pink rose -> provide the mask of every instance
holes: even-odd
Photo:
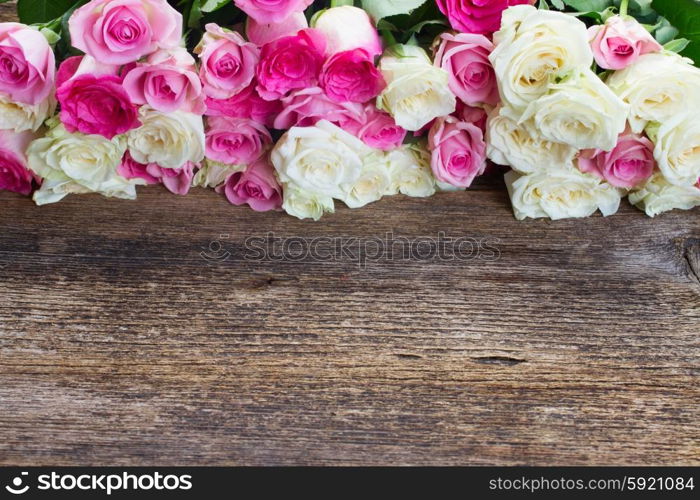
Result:
[[[472,184],[474,178],[484,173],[486,166],[486,147],[482,131],[474,124],[459,121],[453,117],[439,118],[431,128],[429,134],[429,146],[432,153],[431,166],[436,179],[456,187],[467,188]]]
[[[237,172],[230,175],[223,186],[217,187],[217,192],[223,192],[230,203],[238,206],[247,204],[255,211],[261,212],[280,209],[282,205],[282,189],[276,178],[274,168],[266,156],[251,165],[243,172]]]
[[[462,122],[472,123],[481,129],[485,135],[488,115],[484,109],[480,107],[472,107],[458,101],[456,110],[453,116]]]
[[[372,58],[364,49],[355,49],[350,51],[340,52],[330,57],[324,65],[319,78],[320,85],[331,99],[337,102],[352,102],[363,103],[375,98],[379,95],[386,85],[382,75],[376,67]]]
[[[445,70],[449,76],[449,87],[456,96],[466,104],[473,106],[484,104],[496,105],[500,99],[494,70],[488,58],[493,48],[492,42],[482,35],[464,33],[456,34],[444,33],[440,36],[441,42],[435,56],[435,65]]]
[[[139,63],[127,72],[124,78],[123,85],[132,102],[137,105],[147,104],[160,112],[167,113],[179,110],[201,115],[205,112],[206,108],[200,80],[196,72],[195,61],[184,48],[178,48],[171,51],[159,51],[151,55],[145,63]]]
[[[313,27],[321,32],[326,39],[328,55],[358,49],[363,49],[372,57],[382,54],[383,50],[381,41],[377,29],[368,14],[362,9],[348,5],[330,8],[320,12],[313,20]]]
[[[253,44],[245,41],[238,33],[226,30],[215,24],[207,24],[206,31],[200,44],[195,51],[199,54],[201,62],[200,75],[206,96],[218,99],[227,99],[237,94],[251,84],[255,74],[255,70],[259,57],[259,49]]]
[[[45,37],[38,31],[18,23],[0,23],[0,91],[8,95],[12,101],[33,105],[43,102],[53,91],[55,76],[55,61],[54,54]]]
[[[406,130],[396,124],[393,118],[388,114],[377,109],[375,105],[369,104],[364,110],[358,120],[352,120],[343,124],[343,129],[359,138],[370,147],[384,151],[391,151],[402,145],[407,134]]]
[[[628,133],[620,136],[617,144],[613,150],[609,152],[598,150],[588,150],[582,151],[578,159],[578,166],[581,171],[593,174],[604,179],[614,186],[621,188],[632,188],[644,182],[652,175],[655,165],[654,154],[654,145],[648,138],[634,134]]]
[[[285,130],[297,126],[303,127],[315,125],[319,120],[326,120],[340,126],[345,122],[349,120],[359,119],[362,112],[362,105],[350,102],[340,103],[333,101],[318,87],[313,87],[294,92],[281,100],[282,110],[274,121],[273,128],[280,130]]]
[[[73,46],[100,61],[104,63],[120,65],[136,61],[142,57],[150,54],[158,49],[170,49],[179,45],[182,34],[182,15],[164,0],[93,0],[76,10],[69,19],[69,30]]]
[[[234,0],[234,4],[252,18],[259,23],[281,23],[295,13],[304,11],[307,7],[313,3],[313,0]]]
[[[29,131],[25,132],[17,133],[10,131],[0,130],[0,189],[27,195],[31,193],[35,179],[34,175],[28,168],[27,164],[26,151],[30,143],[36,138],[35,134]]]
[[[263,124],[267,127],[272,128],[275,119],[282,109],[281,101],[268,101],[261,98],[256,89],[256,82],[254,81],[248,87],[238,94],[228,99],[218,99],[206,98],[207,109],[206,114],[209,116],[226,116],[236,118],[247,118]]]
[[[297,35],[278,39],[263,46],[256,73],[258,84],[257,88],[260,95],[267,100],[279,99],[293,90],[307,88],[317,85],[319,75],[325,59],[325,41],[321,33],[313,29],[300,30]]]
[[[249,41],[259,46],[261,46],[283,37],[296,35],[301,30],[309,27],[307,19],[303,12],[295,12],[286,19],[277,23],[260,23],[250,16],[246,22],[246,35]]]
[[[460,32],[489,35],[500,29],[502,12],[510,6],[522,4],[532,4],[534,0],[436,0],[439,9],[448,19],[452,28]]]
[[[634,63],[641,55],[652,52],[660,52],[663,48],[651,35],[648,31],[633,18],[624,18],[620,16],[611,16],[604,25],[595,25],[588,29],[590,41],[596,63],[603,69],[620,70]]]
[[[209,117],[206,133],[206,155],[209,159],[230,165],[247,165],[258,159],[265,151],[272,141],[271,135],[264,126],[252,120],[241,118],[220,117]]]
[[[118,174],[127,179],[141,179],[148,184],[163,184],[172,194],[185,195],[189,192],[192,182],[196,165],[190,162],[179,168],[165,168],[153,163],[147,165],[136,162],[128,152],[124,156],[121,164],[117,170]]]
[[[61,106],[61,121],[69,132],[78,131],[85,134],[99,134],[109,139],[141,125],[138,119],[138,108],[133,105],[129,96],[123,86],[121,77],[109,74],[78,74],[64,83],[58,88],[56,96]]]

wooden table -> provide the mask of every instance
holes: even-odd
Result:
[[[570,221],[515,221],[501,179],[493,178],[464,193],[438,195],[431,199],[390,198],[362,210],[343,209],[317,223],[232,207],[212,191],[196,190],[186,198],[169,195],[161,187],[141,188],[138,202],[113,201],[96,195],[72,196],[57,205],[36,208],[28,198],[0,193],[0,464],[33,465],[426,464],[700,464],[700,210],[670,213],[652,220],[625,204],[617,216]],[[388,232],[414,240],[446,236],[488,239],[501,255],[465,261],[378,258],[363,267],[346,255],[335,261],[251,261],[245,238],[266,236],[269,230],[279,237],[383,238]]]

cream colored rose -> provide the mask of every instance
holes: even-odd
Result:
[[[317,221],[326,213],[332,213],[335,211],[333,198],[326,196],[322,196],[306,192],[293,183],[283,184],[283,191],[284,195],[282,208],[289,215],[302,219],[312,219]]]
[[[426,52],[419,47],[408,45],[396,45],[387,51],[380,61],[380,70],[387,84],[386,89],[377,97],[377,107],[391,114],[397,124],[407,130],[418,131],[434,119],[454,112],[456,107],[456,98],[449,88],[449,77],[446,71],[433,65]]]
[[[508,172],[505,177],[514,212],[517,219],[548,217],[554,220],[566,218],[580,218],[590,216],[599,209],[606,216],[613,214],[618,210],[621,199],[621,193],[609,184],[596,177],[581,172],[571,166],[555,170],[523,175],[513,171]]]
[[[101,136],[67,132],[63,126],[59,124],[53,128],[43,137],[32,142],[27,150],[28,164],[31,170],[44,179],[41,189],[35,193],[35,201],[40,204],[58,201],[70,193],[96,192],[108,196],[132,199],[136,198],[135,183],[127,180],[116,173],[126,148],[126,142],[123,136],[117,136],[110,141]]]
[[[355,137],[329,122],[324,120],[311,127],[293,127],[280,139],[271,152],[271,160],[282,183],[295,183],[303,191],[322,197],[344,199],[351,188],[360,178],[365,157],[373,150]]]
[[[428,197],[434,195],[436,191],[436,182],[430,166],[431,157],[424,145],[415,144],[413,145],[405,145],[387,154],[387,158],[390,168],[391,184],[388,194],[396,194],[400,193],[412,197]]]
[[[558,12],[539,10],[529,5],[519,5],[507,9],[503,14],[501,30],[494,34],[495,48],[489,57],[494,67],[502,100],[505,106],[513,110],[515,119],[530,103],[546,93],[552,83],[572,72],[592,67],[593,54],[589,45],[586,25],[571,15]]]
[[[584,70],[578,74],[572,75],[559,83],[551,85],[548,93],[530,104],[522,115],[520,122],[529,128],[532,134],[538,133],[546,140],[569,145],[579,149],[600,149],[608,152],[615,147],[619,134],[625,130],[628,106],[620,99],[590,70]]]
[[[0,130],[12,130],[17,133],[30,130],[37,131],[42,125],[46,119],[54,114],[56,107],[56,101],[52,96],[35,105],[31,105],[12,101],[3,93],[0,92]]]
[[[570,164],[578,151],[575,147],[546,140],[536,130],[520,125],[509,117],[500,114],[500,108],[496,108],[489,115],[487,122],[486,142],[488,158],[497,164],[510,166],[515,170],[522,173],[531,173],[552,168],[561,168]]]
[[[202,166],[195,175],[192,182],[193,187],[214,188],[224,183],[230,174],[246,170],[247,166],[245,165],[229,165],[214,161],[210,159],[206,159]]]
[[[668,182],[661,173],[655,173],[642,188],[629,194],[629,202],[645,212],[648,216],[652,217],[665,212],[676,209],[688,210],[700,205],[700,189],[695,185],[688,185],[682,186],[674,185]]]
[[[392,183],[387,154],[381,151],[376,151],[365,157],[361,173],[358,179],[349,189],[343,200],[349,208],[359,208],[371,203],[379,200],[386,194],[390,193]]]
[[[611,90],[630,106],[629,117],[630,126],[635,133],[640,133],[646,126],[648,122],[663,122],[688,109],[700,109],[700,69],[693,66],[691,61],[676,54],[667,53],[652,53],[643,55],[633,64],[624,69],[611,74],[606,81]]]
[[[204,159],[205,147],[205,137],[202,117],[196,114],[179,111],[165,114],[157,111],[147,106],[143,106],[140,111],[140,119],[142,126],[128,132],[128,148],[134,160],[142,164],[155,163],[164,168],[179,168],[188,162],[199,163]]]
[[[673,116],[661,124],[656,131],[654,140],[655,144],[654,155],[659,168],[669,183],[680,186],[686,186],[696,184],[700,178],[700,108],[695,108]]]

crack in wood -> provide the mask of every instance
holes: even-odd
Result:
[[[484,356],[480,357],[473,357],[471,358],[474,362],[482,364],[488,364],[508,366],[514,366],[522,363],[526,363],[528,360],[505,356]]]
[[[687,266],[689,276],[700,286],[700,239],[696,238],[689,238],[683,241],[682,246],[681,255]]]

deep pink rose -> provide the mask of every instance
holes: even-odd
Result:
[[[72,45],[103,63],[120,65],[130,63],[150,54],[158,49],[170,49],[178,46],[182,35],[182,15],[164,0],[93,0],[75,11],[68,21]]]
[[[246,13],[249,16],[259,23],[280,23],[284,21],[294,13],[304,11],[307,7],[313,3],[313,0],[233,0],[236,6]]]
[[[266,155],[251,165],[244,171],[231,174],[223,185],[217,188],[217,192],[223,192],[230,203],[238,206],[247,204],[255,211],[261,212],[280,209],[282,205],[282,189],[276,178],[274,169]]]
[[[643,54],[654,52],[660,52],[663,48],[651,35],[648,31],[633,18],[623,18],[619,16],[611,16],[604,25],[595,25],[588,29],[590,41],[596,63],[603,69],[620,70],[632,64]]]
[[[493,48],[492,42],[483,35],[464,33],[457,34],[443,33],[440,37],[441,42],[435,55],[435,65],[445,70],[449,76],[449,86],[453,93],[466,104],[473,106],[484,104],[496,105],[500,99],[494,70],[488,58]]]
[[[328,58],[322,69],[319,80],[328,97],[337,102],[351,102],[364,103],[377,97],[385,87],[385,82],[381,74],[375,65],[373,58],[364,49],[355,49],[350,51],[340,52]]]
[[[267,127],[272,128],[275,119],[282,109],[282,105],[279,100],[273,101],[268,101],[261,98],[256,89],[256,81],[238,94],[228,99],[223,100],[208,98],[206,100],[207,109],[206,114],[209,116],[226,116],[236,118],[247,118],[263,124]]]
[[[151,55],[145,63],[138,63],[126,73],[123,83],[124,87],[134,104],[139,105],[147,104],[160,112],[168,113],[180,110],[200,115],[205,113],[206,108],[201,83],[196,71],[194,58],[183,48],[178,48],[170,51],[158,51]]]
[[[370,147],[384,151],[390,151],[395,149],[402,145],[407,134],[406,130],[396,124],[391,115],[377,109],[373,103],[366,106],[358,120],[353,120],[347,121],[342,125],[343,129],[359,138]]]
[[[86,134],[98,134],[110,139],[141,125],[138,119],[138,109],[132,102],[124,88],[120,77],[112,75],[80,74],[62,84],[57,91],[57,98],[61,106],[61,121],[69,132],[77,131]]]
[[[0,23],[0,92],[7,94],[12,101],[35,105],[42,102],[52,93],[55,80],[55,61],[54,54],[45,37],[38,31],[18,23]]]
[[[578,159],[578,166],[581,171],[593,174],[604,179],[614,186],[621,188],[632,188],[644,182],[652,175],[655,166],[654,151],[654,145],[648,138],[629,133],[619,137],[618,142],[614,149],[609,152],[597,150],[586,150],[581,152]]]
[[[277,23],[260,23],[250,16],[246,22],[246,35],[249,41],[259,46],[261,46],[283,37],[296,35],[301,30],[309,27],[307,19],[303,12],[295,12],[286,19]]]
[[[237,94],[249,86],[254,77],[259,58],[259,49],[253,44],[245,41],[237,32],[226,30],[215,24],[207,24],[206,31],[200,44],[197,48],[201,62],[200,75],[206,96],[217,99],[227,99]]]
[[[325,59],[325,40],[319,32],[313,29],[306,29],[301,31],[296,35],[278,39],[263,46],[256,73],[258,84],[257,88],[259,93],[264,99],[271,100],[279,99],[293,90],[308,88],[317,85],[319,75]]]
[[[60,65],[58,70],[56,74],[56,86],[57,88],[61,87],[64,83],[73,78],[79,69],[82,62],[85,56],[71,56],[73,57],[66,58]]]
[[[142,164],[135,161],[128,152],[124,156],[121,164],[117,170],[118,174],[127,179],[141,179],[148,184],[163,184],[172,194],[185,195],[189,192],[192,182],[196,165],[190,162],[179,168],[165,168],[153,163],[149,164]]]
[[[303,127],[315,125],[319,120],[326,120],[340,126],[346,121],[359,119],[363,109],[362,105],[350,102],[340,103],[332,101],[318,86],[294,92],[281,100],[282,110],[274,121],[273,128],[280,130],[285,130],[297,126]]]
[[[460,32],[489,35],[500,29],[501,19],[502,14],[509,6],[523,4],[532,4],[535,0],[436,0],[439,9],[448,19],[452,28]]]
[[[220,117],[211,117],[207,120],[206,139],[206,155],[209,159],[230,165],[248,165],[255,161],[264,153],[272,141],[271,135],[264,126],[252,120],[241,118]]]
[[[453,116],[462,122],[472,123],[481,129],[484,134],[486,133],[486,129],[488,114],[483,108],[470,106],[458,101],[456,110]]]
[[[28,169],[26,155],[26,151],[31,141],[35,139],[36,135],[30,131],[18,133],[6,130],[0,130],[0,189],[27,195],[31,193],[35,177],[32,172]]]
[[[437,119],[429,131],[429,146],[432,153],[431,164],[433,173],[438,180],[459,188],[468,188],[476,177],[483,174],[486,167],[486,146],[482,131],[474,124],[459,121],[452,117]]]

